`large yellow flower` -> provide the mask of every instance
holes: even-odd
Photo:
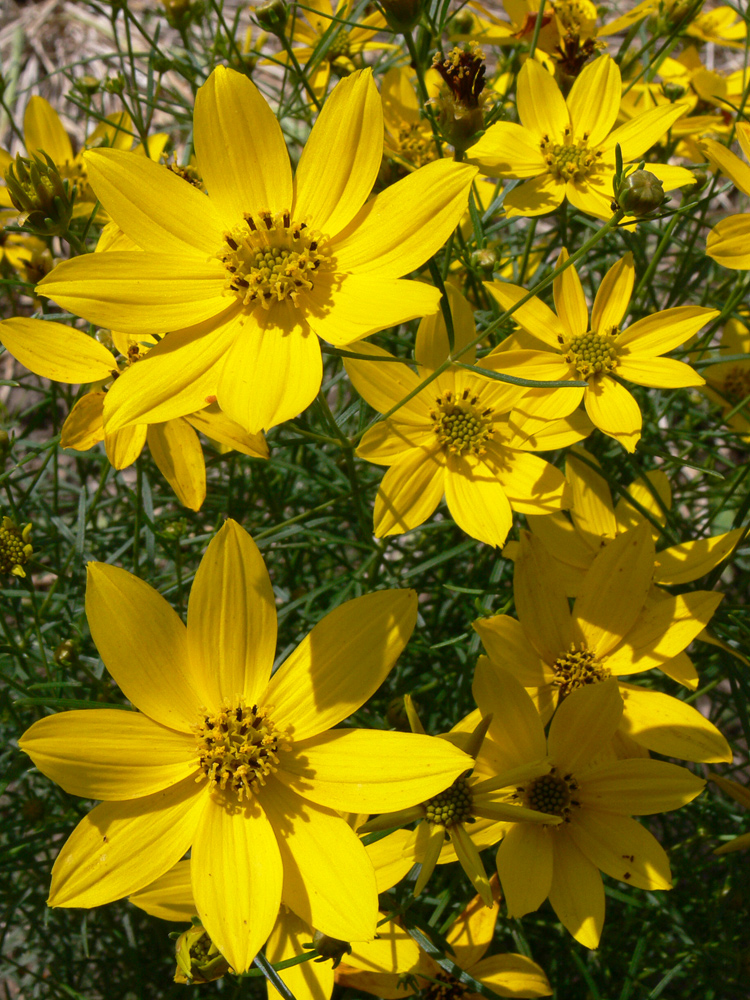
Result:
[[[588,416],[601,431],[619,442],[632,453],[641,437],[642,415],[635,399],[618,379],[623,378],[643,386],[669,388],[703,385],[704,381],[688,364],[659,356],[685,342],[720,312],[697,306],[683,306],[657,312],[621,329],[632,295],[635,273],[632,254],[628,253],[606,273],[597,291],[590,318],[583,288],[575,269],[571,266],[554,280],[554,298],[557,315],[537,297],[516,308],[513,317],[530,340],[521,335],[522,344],[534,350],[504,350],[501,344],[482,364],[494,370],[541,380],[583,379],[588,382],[587,388],[531,389],[518,406],[523,412],[548,419],[561,418],[571,413],[583,399]],[[495,281],[484,285],[504,309],[512,308],[528,293],[521,287]],[[567,261],[567,252],[563,249],[558,262]]]
[[[318,335],[333,344],[347,344],[376,331],[438,310],[439,292],[425,283],[397,280],[425,262],[444,242],[464,212],[475,169],[446,159],[426,166],[365,204],[380,168],[383,148],[382,105],[369,70],[355,73],[341,82],[329,97],[304,149],[294,181],[280,124],[255,86],[245,76],[219,66],[197,94],[194,122],[196,160],[208,197],[147,158],[109,150],[86,154],[92,185],[113,220],[143,251],[93,254],[60,264],[39,288],[63,306],[97,324],[131,333],[169,334],[135,370],[126,396],[116,384],[108,397],[104,420],[111,431],[130,423],[162,421],[200,409],[209,397],[216,397],[224,413],[252,433],[296,416],[316,396],[323,375]]]
[[[494,748],[491,768],[517,767],[548,754],[552,767],[551,773],[519,785],[513,801],[558,815],[564,822],[553,827],[512,824],[497,851],[498,872],[510,915],[518,918],[538,908],[547,897],[565,928],[585,947],[597,948],[604,922],[605,894],[599,870],[632,886],[650,890],[669,890],[671,876],[667,856],[655,838],[631,817],[681,808],[699,794],[705,783],[681,766],[649,759],[611,759],[606,752],[620,721],[623,706],[614,679],[575,690],[563,701],[553,717],[547,739],[542,722],[528,694],[513,677],[483,657],[478,664],[474,681],[474,695],[483,715],[493,714],[483,754]]]
[[[497,121],[470,150],[470,160],[491,176],[528,179],[506,195],[503,205],[508,216],[534,216],[554,211],[566,197],[573,206],[586,213],[607,219],[612,216],[613,180],[615,173],[615,146],[619,143],[626,166],[639,160],[687,110],[683,104],[652,108],[612,131],[620,107],[621,79],[619,67],[609,56],[601,56],[582,70],[565,99],[551,74],[533,59],[524,63],[517,80],[517,106],[521,124]],[[665,191],[694,182],[691,172],[681,167],[649,163],[648,169],[662,181]]]
[[[187,629],[168,603],[145,583],[125,571],[106,564],[90,563],[86,607],[91,632],[106,666],[139,712],[107,709],[61,713],[37,721],[19,741],[39,769],[70,793],[103,801],[81,821],[61,851],[53,867],[50,906],[93,907],[136,892],[168,870],[191,848],[193,894],[202,925],[236,971],[244,971],[269,935],[282,901],[305,921],[333,937],[367,940],[374,935],[378,901],[373,867],[359,839],[336,811],[370,812],[412,804],[440,791],[471,764],[471,759],[447,742],[419,735],[332,728],[351,715],[379,687],[407,641],[416,619],[416,594],[409,591],[379,591],[346,603],[320,622],[271,677],[276,643],[276,601],[262,557],[248,534],[229,520],[210,544],[198,570],[190,596]]]
[[[648,526],[641,523],[602,548],[585,575],[571,611],[565,589],[555,576],[555,562],[539,538],[524,534],[515,566],[514,591],[518,620],[504,614],[478,620],[474,625],[493,664],[512,674],[530,691],[546,723],[557,705],[578,688],[617,679],[624,705],[619,730],[634,756],[642,747],[671,757],[703,762],[732,761],[732,750],[720,731],[694,708],[680,700],[648,687],[626,682],[628,675],[659,669],[678,657],[705,627],[723,596],[710,590],[675,596],[651,588],[654,565],[654,546]]]

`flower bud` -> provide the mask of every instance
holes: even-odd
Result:
[[[436,111],[437,122],[444,137],[457,150],[463,152],[477,141],[478,134],[484,127],[484,91],[485,64],[484,55],[473,42],[463,46],[452,49],[447,56],[436,54],[432,64],[447,85],[438,96],[430,101]]]
[[[13,443],[11,438],[5,430],[0,429],[0,463],[4,463],[10,455]]]
[[[178,967],[174,979],[178,984],[206,983],[223,977],[229,970],[229,964],[213,943],[201,924],[194,918],[196,922],[179,936],[175,948],[176,959]]]
[[[616,200],[618,207],[627,213],[639,217],[645,216],[659,209],[666,199],[662,183],[655,175],[646,170],[637,170],[625,178],[617,193]]]
[[[284,0],[266,0],[268,1],[255,8],[255,17],[259,25],[270,33],[278,36],[282,36],[288,19],[288,8]]]
[[[65,640],[56,647],[54,654],[54,662],[59,666],[73,667],[78,663],[78,651],[75,643],[71,640]]]
[[[495,271],[498,265],[498,258],[496,253],[490,248],[482,248],[472,252],[470,256],[470,261],[473,267],[484,272],[489,275]]]
[[[352,948],[348,942],[328,936],[316,930],[313,935],[312,947],[318,951],[320,956],[316,961],[320,962],[330,959],[332,960],[334,969],[339,965],[345,954],[351,954]]]
[[[66,186],[51,158],[45,153],[34,153],[30,159],[19,155],[6,171],[5,180],[12,203],[20,212],[27,213],[25,227],[45,236],[60,235],[66,232],[72,216],[73,205]]]
[[[379,5],[390,27],[395,31],[401,33],[410,31],[420,21],[424,7],[424,0],[379,0]]]

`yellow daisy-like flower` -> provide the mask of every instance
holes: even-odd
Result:
[[[704,379],[685,363],[659,356],[685,342],[720,312],[697,306],[683,306],[657,312],[621,329],[633,289],[635,272],[632,254],[628,253],[606,273],[596,294],[590,318],[583,288],[574,267],[569,267],[554,280],[554,298],[557,315],[536,296],[514,311],[513,319],[531,339],[522,343],[534,350],[504,350],[502,344],[482,362],[488,368],[533,379],[546,380],[582,379],[588,382],[587,388],[531,389],[518,406],[524,413],[549,419],[566,417],[583,401],[589,417],[602,432],[618,441],[632,453],[641,437],[642,416],[636,400],[612,375],[649,387],[670,388],[704,385]],[[484,285],[504,310],[516,305],[527,293],[519,286],[497,282]],[[562,251],[557,265],[567,260],[567,251]]]
[[[20,530],[11,518],[3,516],[0,526],[0,573],[12,575],[18,577],[26,577],[24,567],[33,553],[33,548],[30,542],[32,523],[27,524]]]
[[[533,696],[546,723],[557,705],[575,690],[617,677],[624,706],[619,730],[628,742],[667,756],[702,762],[732,761],[732,750],[720,731],[692,706],[660,692],[619,679],[659,668],[680,655],[709,622],[723,595],[703,590],[676,596],[651,589],[654,565],[654,545],[648,525],[643,524],[621,534],[602,549],[586,573],[571,611],[565,589],[555,576],[555,562],[540,539],[524,533],[515,565],[514,591],[518,620],[504,614],[476,621],[474,625],[493,664],[514,675]]]
[[[205,459],[197,431],[227,448],[256,458],[268,458],[268,447],[262,434],[250,434],[227,418],[214,403],[192,414],[155,424],[135,424],[114,432],[106,432],[103,421],[104,407],[108,392],[98,387],[84,395],[75,403],[62,428],[60,444],[64,448],[86,451],[103,441],[109,461],[116,470],[123,470],[134,463],[147,443],[155,463],[183,505],[194,510],[200,510],[206,495]],[[17,317],[0,323],[0,341],[9,353],[28,369],[41,377],[68,384],[112,384],[113,380],[128,379],[135,363],[148,356],[150,338],[112,333],[113,345],[121,359],[120,364],[105,346],[77,329],[53,322]]]
[[[654,891],[672,888],[668,857],[654,837],[630,816],[669,811],[683,806],[698,795],[706,783],[681,766],[643,758],[614,760],[605,753],[619,725],[623,705],[614,679],[576,689],[558,707],[545,739],[544,726],[528,694],[515,678],[483,657],[476,668],[473,691],[483,715],[492,715],[485,752],[492,748],[491,768],[517,767],[546,755],[552,764],[551,773],[519,785],[511,801],[549,812],[564,820],[556,826],[512,824],[497,851],[498,872],[510,916],[520,917],[537,909],[547,897],[565,928],[585,947],[597,948],[604,923],[605,895],[599,870],[632,886]]]
[[[725,325],[722,332],[721,346],[723,355],[747,355],[746,359],[742,358],[730,361],[720,361],[703,369],[706,386],[702,391],[713,402],[721,407],[727,426],[743,435],[744,440],[750,442],[750,329],[738,320],[729,320]]]
[[[750,269],[750,214],[743,213],[726,217],[713,227],[708,235],[706,245],[706,254],[725,268],[740,270]],[[698,144],[713,166],[731,179],[737,188],[744,194],[750,196],[750,167],[726,147],[711,139],[705,139]],[[736,130],[737,139],[746,158],[750,161],[750,126],[746,123],[737,123]]]
[[[415,73],[405,67],[391,67],[384,76],[380,87],[383,104],[385,135],[384,154],[411,172],[438,158],[438,150],[430,122],[421,115],[420,102],[414,84]],[[440,80],[436,72],[430,69],[427,75],[429,91],[433,94],[438,93]]]
[[[708,11],[700,11],[691,0],[642,0],[635,7],[599,29],[599,36],[608,36],[628,29],[639,21],[650,15],[663,15],[670,27],[683,27],[687,35],[703,42],[709,42],[733,48],[743,48],[747,30],[747,26],[735,8],[727,5],[721,5]],[[692,11],[693,15],[689,22],[685,22],[686,15]]]
[[[612,131],[619,111],[622,86],[619,66],[606,54],[583,68],[565,99],[554,79],[538,62],[529,59],[520,70],[517,81],[517,107],[521,124],[497,121],[471,149],[469,159],[490,176],[525,179],[524,183],[507,194],[503,203],[507,216],[536,216],[554,211],[566,198],[576,209],[608,220],[612,215],[613,179],[615,175],[615,147],[619,143],[626,169],[654,145],[687,110],[683,105],[657,106]],[[662,183],[666,191],[695,182],[691,173],[683,167],[648,163],[648,168]]]
[[[365,204],[381,166],[383,145],[382,105],[369,70],[353,74],[338,84],[326,103],[305,146],[294,180],[280,124],[255,86],[245,76],[219,66],[197,94],[194,122],[196,160],[208,197],[147,158],[109,150],[86,154],[92,183],[111,218],[143,251],[93,254],[60,264],[39,286],[41,292],[95,324],[129,333],[169,334],[134,371],[127,393],[116,384],[106,400],[105,423],[110,432],[131,423],[164,421],[201,409],[212,396],[231,419],[253,434],[297,415],[314,399],[322,381],[322,363],[318,336],[339,346],[438,309],[439,292],[426,284],[398,279],[418,267],[440,247],[461,218],[476,169],[444,159],[424,167]]]
[[[579,413],[569,420],[536,421],[511,410],[526,390],[465,369],[449,368],[390,416],[366,431],[356,454],[376,464],[389,466],[376,497],[374,516],[375,534],[380,537],[412,530],[430,517],[444,496],[451,516],[464,532],[490,545],[503,545],[512,524],[512,511],[541,514],[564,508],[569,503],[564,477],[555,467],[529,452],[557,449],[578,442],[588,434],[591,424]],[[442,315],[424,320],[419,329],[415,353],[419,374],[387,352],[368,344],[357,345],[357,352],[371,355],[372,361],[345,359],[345,367],[357,391],[372,407],[384,414],[400,403],[408,393],[418,390],[423,377],[435,371],[448,356],[448,339]],[[453,286],[447,286],[453,318],[457,351],[475,338],[473,310]],[[462,356],[466,362],[474,358],[467,353]]]
[[[496,876],[492,880],[493,899],[490,906],[479,896],[473,898],[445,933],[453,972],[448,972],[420,948],[406,930],[393,920],[380,926],[377,940],[364,945],[356,945],[335,972],[336,983],[388,1000],[397,1000],[417,993],[429,1000],[480,1000],[481,994],[458,978],[460,972],[466,972],[476,982],[500,997],[532,998],[552,995],[551,987],[541,967],[525,956],[509,953],[485,957],[493,939],[499,910],[499,896]]]
[[[469,766],[472,759],[444,741],[410,734],[332,728],[350,716],[379,687],[407,641],[416,620],[417,595],[409,591],[379,591],[343,604],[318,624],[271,677],[276,643],[276,602],[264,562],[250,536],[230,520],[210,543],[196,575],[189,599],[187,628],[159,593],[127,572],[107,564],[91,563],[85,605],[92,636],[107,668],[139,712],[106,709],[68,712],[45,717],[29,729],[18,743],[40,770],[70,793],[102,801],[71,834],[53,866],[50,906],[96,907],[142,889],[169,869],[191,848],[192,886],[198,915],[212,940],[237,972],[245,971],[273,928],[282,900],[307,923],[334,937],[367,940],[375,934],[377,895],[373,867],[359,839],[336,811],[371,812],[410,805],[438,792]]]

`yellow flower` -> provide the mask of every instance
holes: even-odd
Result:
[[[407,833],[398,829],[377,843],[386,856],[405,858],[422,866],[414,887],[414,895],[418,896],[427,884],[437,864],[446,864],[458,860],[473,886],[487,906],[492,906],[493,894],[479,852],[501,839],[507,823],[521,820],[554,824],[555,819],[543,813],[508,804],[503,789],[550,772],[545,758],[523,768],[492,775],[483,774],[481,781],[468,771],[436,796],[409,809],[386,813],[368,821],[359,828],[362,833],[398,828],[413,822],[417,824],[414,831]],[[442,737],[476,759],[480,751],[490,720],[474,719],[475,713]],[[409,698],[407,708],[413,731],[424,734],[424,730]]]
[[[703,42],[711,42],[733,48],[743,48],[747,30],[745,23],[733,7],[726,5],[719,6],[705,12],[697,10],[693,0],[642,0],[635,7],[599,29],[599,36],[607,36],[626,30],[648,15],[660,15],[665,19],[667,27],[682,27],[687,35]],[[686,14],[695,11],[689,22],[685,22]]]
[[[18,741],[39,769],[70,793],[103,801],[75,828],[53,865],[50,906],[93,907],[134,893],[165,873],[191,848],[192,886],[198,915],[209,936],[237,972],[245,971],[272,929],[282,901],[310,925],[333,937],[367,940],[374,935],[378,900],[373,867],[359,839],[335,810],[361,812],[406,807],[437,792],[464,770],[471,759],[444,741],[410,734],[332,728],[350,716],[379,687],[406,643],[416,620],[416,593],[384,590],[345,603],[320,622],[271,677],[276,643],[276,607],[271,583],[257,546],[236,523],[228,520],[206,550],[190,594],[187,629],[168,603],[143,581],[108,564],[90,563],[86,607],[91,634],[108,669],[138,712],[105,709],[62,713],[40,719]]]
[[[393,67],[384,74],[381,86],[385,132],[384,153],[411,172],[438,158],[438,151],[430,122],[420,114],[420,101],[413,83],[414,72],[404,67]],[[429,81],[436,84],[430,89],[436,94],[439,88],[439,79],[434,71],[430,70],[427,75]]]
[[[582,212],[606,219],[612,216],[613,179],[615,172],[615,147],[618,143],[627,169],[662,137],[686,109],[681,105],[653,108],[612,131],[619,109],[622,86],[619,67],[609,56],[603,55],[585,67],[565,99],[553,77],[536,61],[528,60],[520,70],[517,82],[517,106],[521,124],[496,122],[470,151],[469,159],[490,176],[526,179],[524,183],[506,195],[503,205],[508,216],[535,216],[553,211],[566,199]],[[692,174],[683,167],[649,163],[648,168],[663,184],[665,191],[695,182]]]
[[[707,776],[728,795],[746,809],[750,809],[750,792],[748,788],[733,780],[713,774]],[[750,848],[750,832],[738,836],[715,849],[713,853],[718,856]]]
[[[538,537],[524,533],[515,563],[514,591],[518,620],[502,614],[473,623],[494,666],[513,674],[533,695],[545,723],[551,717],[556,705],[580,687],[595,686],[617,677],[624,706],[619,731],[634,756],[642,747],[671,757],[704,762],[732,760],[731,748],[718,729],[693,707],[658,691],[618,680],[622,677],[661,668],[680,655],[705,627],[723,596],[712,591],[697,591],[677,596],[651,590],[654,565],[654,545],[648,525],[644,523],[621,534],[599,552],[584,577],[571,611],[565,589],[556,577],[556,563]]]
[[[706,384],[702,391],[713,402],[720,406],[728,427],[741,434],[744,440],[750,442],[750,330],[740,321],[732,319],[727,322],[723,328],[721,341],[722,353],[726,355],[748,355],[747,359],[720,361],[703,369],[703,374]]]
[[[671,889],[669,861],[654,837],[630,817],[677,809],[697,796],[706,784],[686,769],[670,763],[640,758],[613,760],[606,752],[619,725],[623,705],[614,679],[576,689],[560,704],[551,722],[548,737],[531,699],[516,679],[486,658],[481,658],[475,673],[474,695],[483,715],[492,715],[486,746],[494,748],[493,768],[518,767],[547,754],[552,765],[551,773],[519,785],[512,800],[559,816],[563,821],[559,826],[512,824],[497,851],[497,868],[510,917],[520,917],[537,909],[547,897],[562,924],[584,947],[597,948],[603,927],[605,896],[599,870],[627,884],[649,890]]]
[[[632,254],[628,253],[606,273],[597,292],[590,319],[581,281],[572,266],[554,280],[554,298],[557,315],[537,297],[516,309],[512,317],[532,340],[523,343],[534,350],[503,350],[502,344],[482,362],[494,370],[541,380],[583,379],[588,382],[587,388],[532,389],[518,406],[524,413],[549,419],[566,417],[583,401],[588,414],[595,426],[633,453],[641,436],[642,416],[635,398],[612,376],[650,387],[672,388],[702,385],[705,381],[688,364],[659,356],[685,342],[720,312],[696,306],[683,306],[657,312],[621,329],[633,289],[635,272]],[[497,282],[484,285],[504,310],[514,305],[527,294],[523,287]],[[567,251],[562,250],[557,266],[567,260]]]
[[[3,515],[0,527],[0,573],[12,575],[18,577],[25,577],[26,573],[23,567],[28,561],[33,553],[33,548],[30,542],[32,527],[31,523],[25,525],[23,529],[19,529],[9,517]]]
[[[497,883],[494,875],[492,880],[493,898],[490,907],[480,895],[472,899],[445,933],[452,967],[450,972],[419,947],[408,932],[393,920],[380,926],[377,940],[364,945],[357,945],[335,972],[337,984],[390,1000],[418,993],[426,997],[449,997],[453,1000],[480,1000],[481,994],[457,977],[464,971],[476,982],[498,996],[525,998],[548,996],[553,992],[543,970],[529,958],[518,954],[503,954],[484,957],[493,939],[499,910]]]
[[[750,268],[750,244],[748,238],[750,234],[750,214],[745,213],[725,217],[709,232],[706,245],[706,254],[721,265],[728,268],[745,270]],[[738,189],[744,194],[750,196],[750,167],[726,147],[711,139],[704,139],[699,145],[713,166],[729,177]],[[740,146],[746,158],[750,160],[750,126],[746,123],[737,123],[736,132]]]
[[[568,506],[565,478],[555,467],[529,452],[557,449],[579,441],[589,433],[590,425],[582,413],[564,421],[536,421],[510,410],[526,390],[465,369],[449,368],[390,416],[369,429],[363,437],[356,454],[374,463],[389,466],[378,492],[374,512],[375,534],[380,537],[412,530],[430,517],[444,496],[451,516],[464,532],[490,545],[502,545],[512,524],[512,510],[525,513],[547,513]],[[442,315],[424,320],[419,329],[415,353],[419,374],[383,350],[369,344],[357,344],[357,353],[370,355],[372,361],[345,359],[345,367],[357,392],[374,408],[384,414],[397,405],[448,357],[448,339]],[[473,309],[454,287],[449,285],[447,289],[453,317],[457,351],[475,337]],[[473,360],[473,353],[462,355],[465,362]]]
[[[208,197],[146,158],[107,149],[86,155],[93,184],[109,215],[143,251],[93,254],[64,262],[40,285],[40,291],[95,324],[136,334],[169,334],[135,370],[126,392],[115,384],[108,398],[105,419],[109,432],[136,422],[161,422],[200,409],[211,396],[231,419],[253,434],[299,414],[318,393],[323,375],[318,335],[339,346],[438,309],[439,292],[426,284],[398,279],[418,267],[440,247],[461,218],[476,169],[444,159],[424,167],[365,204],[383,159],[382,105],[369,71],[355,73],[339,83],[326,103],[305,146],[294,181],[279,122],[250,79],[219,66],[197,94],[194,126],[196,157]]]
[[[647,520],[639,511],[644,508],[655,522],[664,524],[672,501],[669,479],[657,469],[646,473],[647,482],[639,478],[624,490],[622,498],[614,506],[608,483],[591,465],[598,466],[596,459],[580,447],[568,452],[566,460],[566,477],[572,492],[570,519],[562,513],[539,517],[527,515],[528,525],[544,544],[555,565],[555,576],[569,597],[577,596],[586,574],[602,547],[631,528]],[[654,583],[661,586],[683,585],[704,576],[732,552],[744,533],[742,528],[669,546],[655,553]],[[689,662],[687,676],[684,668],[687,658],[683,654],[678,675],[667,669],[668,674],[691,687],[696,687],[697,675]],[[507,558],[516,558],[518,543],[507,544],[502,553]],[[655,542],[662,536],[656,529],[652,529]]]
[[[63,425],[60,442],[62,447],[85,452],[103,440],[109,461],[116,470],[123,470],[134,463],[147,442],[155,463],[183,505],[194,510],[200,510],[206,495],[206,476],[204,455],[197,431],[233,450],[258,458],[268,458],[268,448],[262,434],[249,434],[226,417],[214,403],[194,413],[160,423],[132,425],[110,433],[104,428],[103,417],[107,391],[100,387],[83,395],[74,405]],[[131,376],[133,365],[147,357],[153,338],[112,333],[113,344],[121,359],[120,365],[104,345],[76,329],[54,322],[19,317],[0,322],[0,340],[8,352],[32,372],[42,377],[69,384],[112,383],[113,379],[127,381]]]

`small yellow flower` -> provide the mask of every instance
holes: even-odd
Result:
[[[19,529],[9,517],[3,516],[0,528],[0,573],[21,577],[27,576],[24,568],[33,553],[33,548],[30,542],[32,527],[31,523],[26,524],[23,529]]]
[[[750,214],[744,213],[726,217],[710,230],[706,244],[706,254],[721,265],[730,269],[745,270],[750,268]],[[724,146],[712,139],[704,139],[700,144],[701,149],[715,168],[726,174],[743,194],[750,195],[750,166]],[[745,158],[750,159],[750,126],[746,123],[737,123],[736,135]]]
[[[524,183],[508,193],[503,203],[507,216],[536,216],[554,211],[566,199],[580,211],[608,220],[612,215],[613,179],[615,175],[615,147],[619,143],[626,168],[640,159],[687,110],[683,105],[657,106],[612,131],[619,110],[622,87],[619,66],[605,54],[584,68],[565,99],[554,79],[538,62],[529,59],[520,70],[517,82],[517,107],[521,124],[496,122],[470,151],[469,160],[490,176],[524,179]],[[651,163],[647,166],[668,190],[695,182],[692,174],[683,167]]]
[[[734,7],[722,5],[707,11],[698,10],[693,0],[642,0],[635,7],[599,29],[599,36],[608,36],[628,29],[647,16],[660,16],[663,20],[662,26],[669,31],[681,26],[687,35],[702,42],[711,42],[733,48],[743,48],[748,28]],[[686,17],[691,13],[692,17],[687,22]]]
[[[685,342],[720,312],[698,306],[682,306],[651,314],[622,329],[633,289],[635,273],[632,254],[628,253],[606,273],[596,294],[590,318],[583,287],[575,269],[571,266],[554,280],[554,298],[557,315],[536,296],[515,310],[513,317],[528,337],[520,336],[525,350],[504,350],[501,344],[482,363],[493,370],[540,380],[584,379],[588,384],[586,388],[531,389],[517,407],[531,416],[551,419],[569,416],[583,400],[589,418],[602,432],[619,441],[631,453],[641,437],[642,416],[636,400],[617,379],[624,379],[648,387],[673,388],[703,385],[704,379],[685,363],[660,356]],[[523,287],[497,282],[484,285],[504,310],[512,307],[527,294]],[[557,265],[567,261],[567,251],[562,251]]]

